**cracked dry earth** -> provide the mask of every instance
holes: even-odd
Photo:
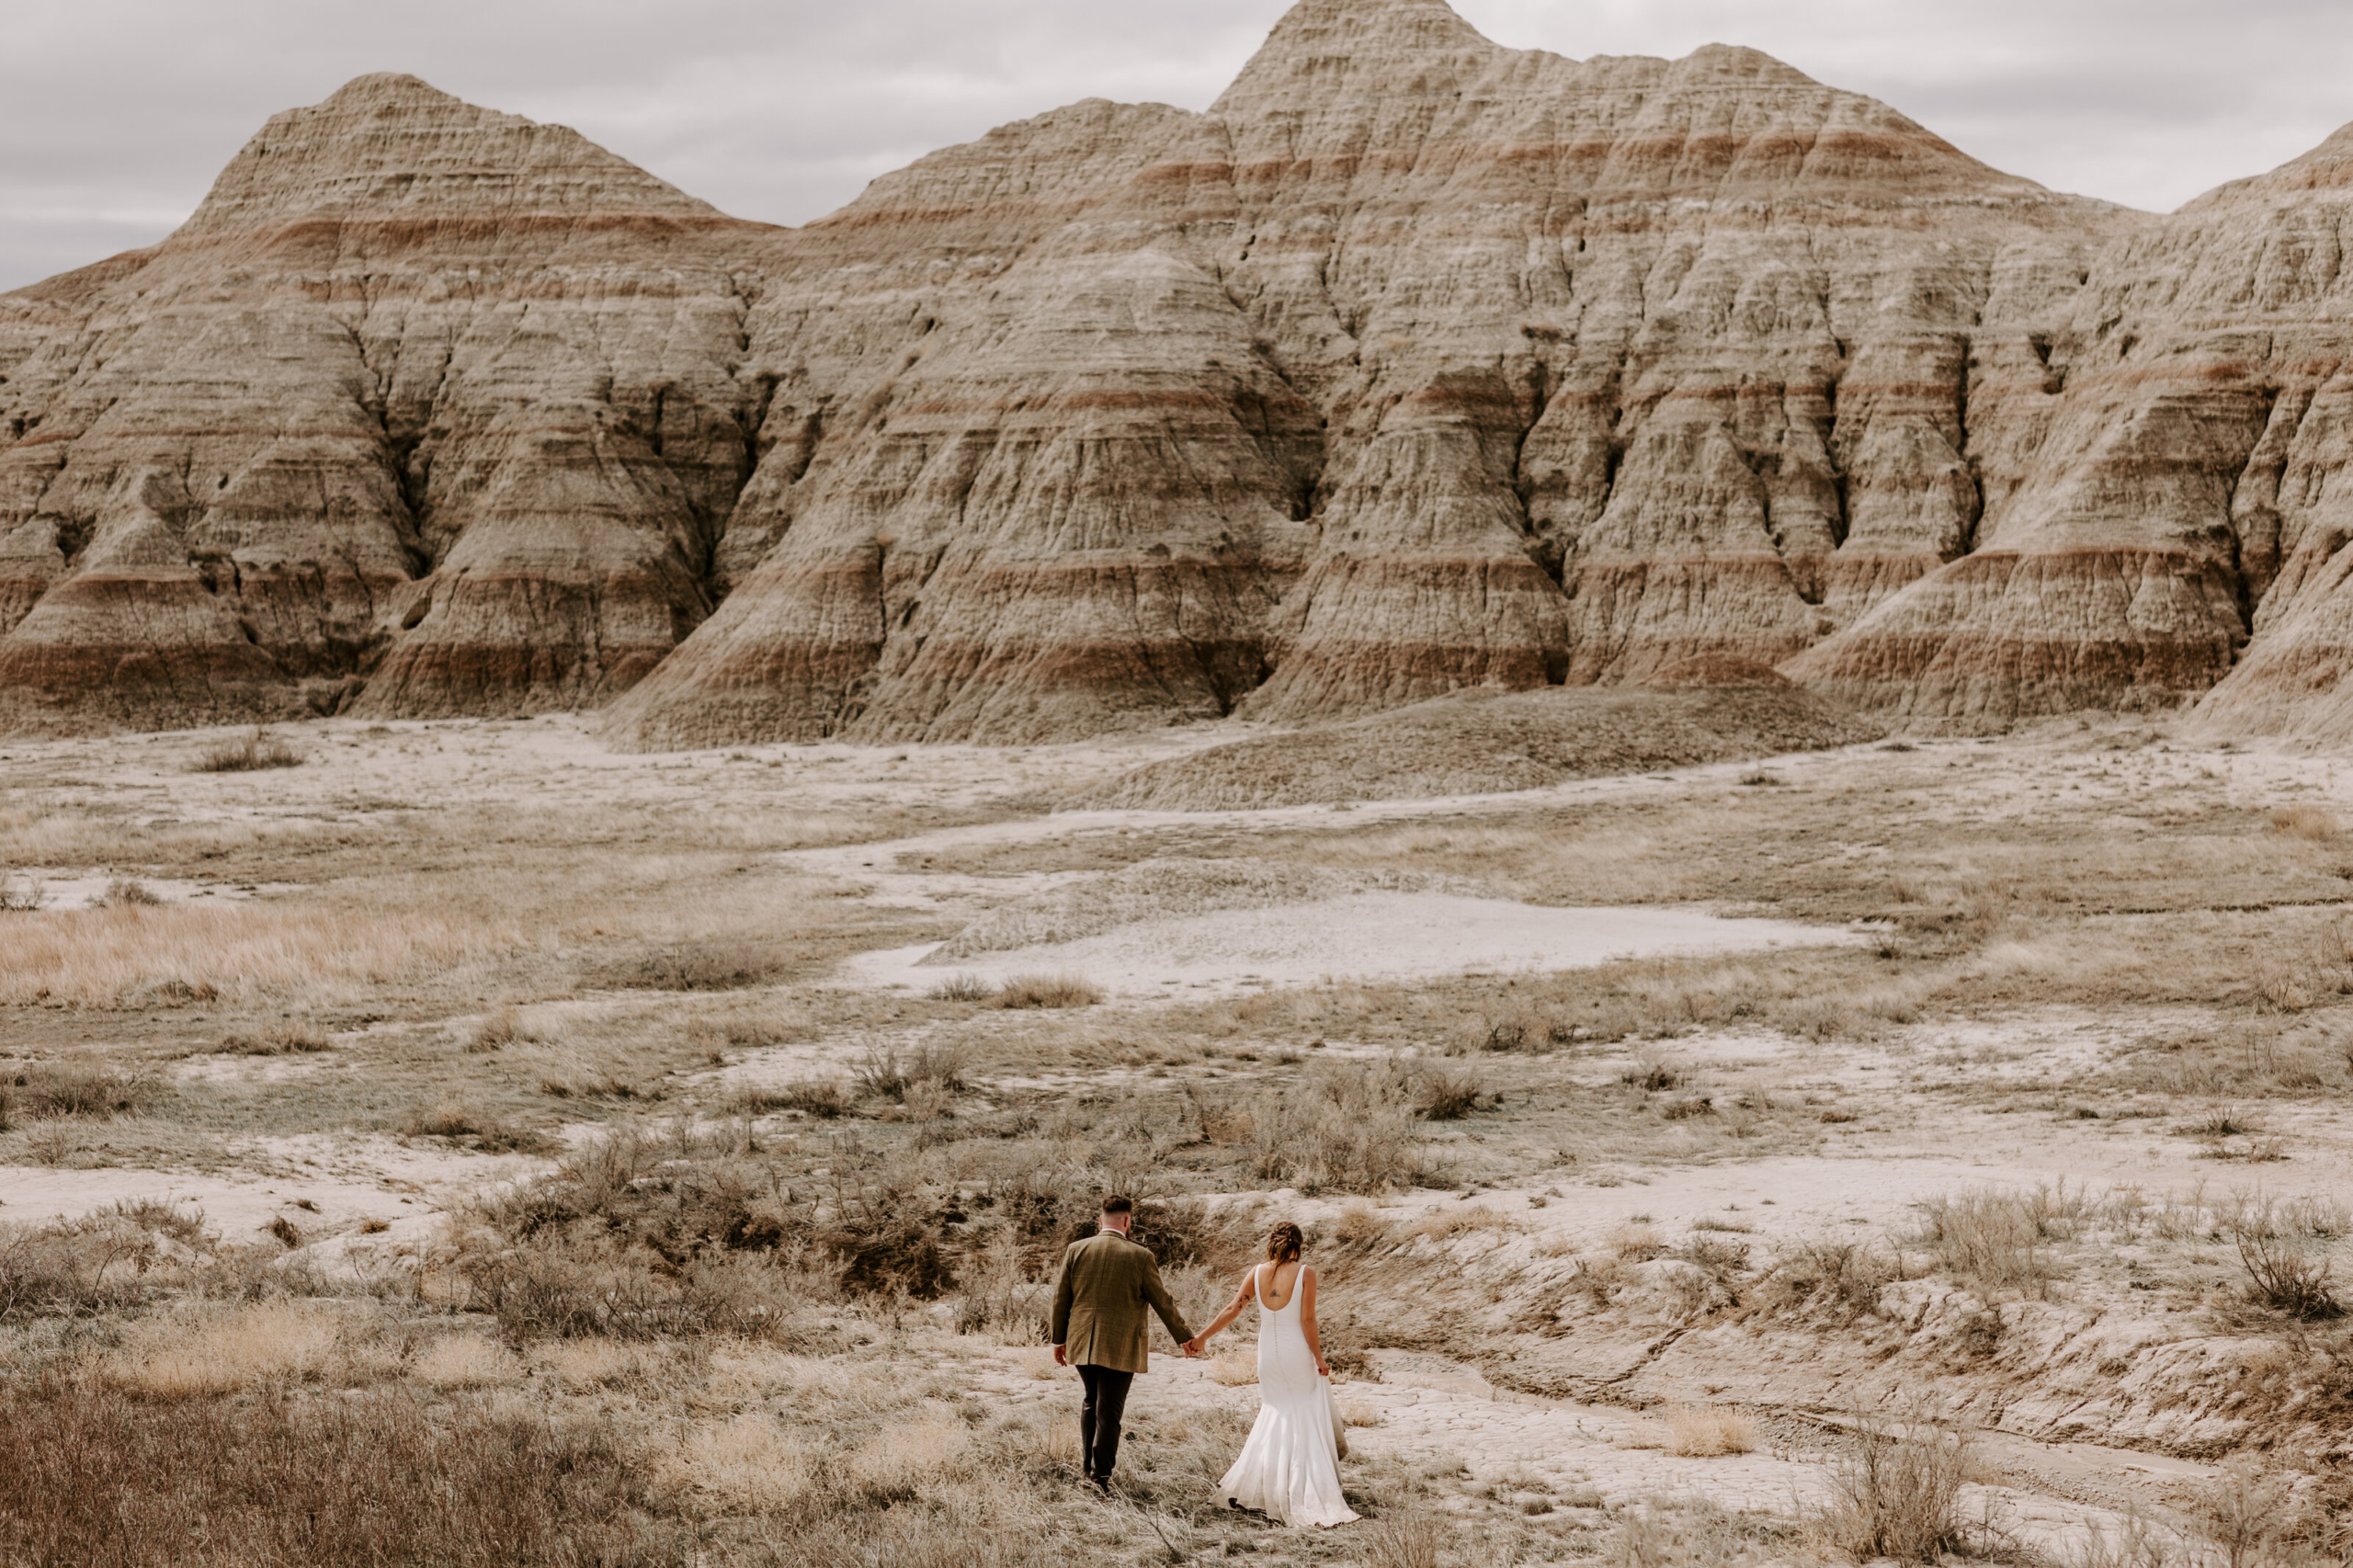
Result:
[[[2186,1559],[2208,1552],[2217,1489],[2258,1484],[2312,1544],[2343,1506],[2353,1358],[2336,1324],[2260,1299],[2244,1256],[2250,1235],[2325,1266],[2348,1229],[2352,782],[2325,753],[2236,750],[2143,722],[2061,721],[1998,741],[1905,742],[1495,795],[1217,813],[1053,809],[1133,767],[1257,731],[1231,722],[1102,745],[1022,748],[787,746],[625,756],[566,719],[289,727],[299,765],[253,774],[188,771],[216,734],[9,743],[0,759],[0,873],[24,907],[0,915],[0,1062],[17,1086],[0,1148],[0,1220],[11,1243],[100,1222],[153,1233],[69,1313],[8,1308],[24,1363],[74,1365],[207,1297],[203,1280],[236,1267],[338,1311],[401,1317],[413,1382],[434,1335],[494,1333],[519,1357],[558,1354],[483,1291],[483,1260],[530,1244],[514,1216],[616,1138],[650,1148],[622,1195],[720,1192],[724,1171],[758,1173],[733,1242],[630,1219],[677,1278],[722,1251],[797,1269],[793,1377],[864,1376],[964,1404],[979,1434],[1035,1431],[1049,1471],[1076,1390],[1035,1341],[1060,1201],[1127,1187],[1196,1216],[1169,1273],[1188,1314],[1213,1312],[1256,1228],[1279,1214],[1311,1227],[1350,1421],[1349,1487],[1372,1520],[1435,1517],[1462,1562],[1641,1556],[1638,1521],[1713,1506],[1734,1523],[1662,1548],[1675,1561],[1835,1558],[1826,1513],[1859,1426],[1967,1432],[1973,1551],[2081,1563],[2143,1527]],[[1256,1404],[1237,1363],[1160,1356],[1132,1403],[1132,1509],[1092,1516],[1052,1491],[1027,1528],[1141,1562],[1154,1549],[1365,1562],[1371,1536],[1309,1538],[1200,1514],[1199,1462]],[[656,1513],[722,1536],[788,1505],[732,1481],[696,1422],[772,1420],[824,1487],[854,1441],[802,1428],[819,1402],[726,1393],[688,1333],[675,1391],[578,1395],[504,1372],[481,1386],[613,1415],[668,1488]],[[897,1205],[943,1266],[874,1285],[839,1238],[878,1201]],[[1004,999],[1044,976],[1073,993],[1031,1008]],[[1733,1422],[1732,1453],[1689,1437],[1702,1415]],[[950,1518],[961,1505],[935,1479],[908,1493]],[[1044,1190],[1043,1221],[1017,1220],[1010,1195]],[[1362,1123],[1345,1138],[1313,1110],[1328,1100]],[[77,1073],[104,1091],[70,1104],[52,1091]]]

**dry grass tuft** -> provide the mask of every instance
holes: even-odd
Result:
[[[642,1373],[645,1363],[640,1350],[629,1345],[601,1338],[584,1338],[561,1342],[548,1357],[549,1363],[566,1384],[577,1388],[613,1386]]]
[[[1656,1052],[1645,1051],[1619,1074],[1621,1082],[1647,1092],[1664,1092],[1677,1087],[1683,1081],[1682,1071]]]
[[[1960,1495],[1969,1471],[1970,1444],[1965,1435],[1917,1419],[1898,1424],[1874,1418],[1860,1424],[1844,1450],[1828,1467],[1831,1499],[1814,1517],[1813,1524],[1829,1543],[1859,1561],[1888,1557],[1904,1563],[1931,1563],[1968,1547],[1970,1531],[1960,1511]]]
[[[0,875],[0,914],[31,913],[40,910],[46,901],[46,886],[37,879],[13,874]]]
[[[597,977],[613,988],[678,993],[711,993],[737,991],[766,985],[784,976],[793,965],[792,956],[782,943],[763,936],[728,935],[678,941],[607,968]]]
[[[998,1008],[1017,1010],[1084,1008],[1101,1003],[1104,993],[1083,976],[1068,973],[1018,975],[1008,978],[991,1001]]]
[[[2338,817],[2324,808],[2310,803],[2279,807],[2270,812],[2268,821],[2271,832],[2319,843],[2333,843],[2343,837],[2344,830]]]
[[[219,1049],[224,1054],[260,1057],[319,1053],[330,1049],[328,1039],[315,1031],[297,1026],[281,1024],[268,1027],[254,1032],[235,1032],[223,1037]]]
[[[1211,1358],[1207,1364],[1207,1374],[1212,1381],[1228,1387],[1254,1385],[1257,1381],[1257,1365],[1255,1352],[1242,1349],[1229,1349]]]
[[[1469,1204],[1442,1208],[1413,1226],[1412,1234],[1441,1242],[1466,1233],[1516,1233],[1526,1229],[1526,1222],[1518,1216],[1494,1210],[1483,1204]]]
[[[199,754],[189,766],[190,772],[214,774],[274,770],[301,766],[306,757],[285,741],[270,734],[266,728],[256,727],[242,739],[216,744]]]
[[[2335,1290],[2332,1257],[2317,1228],[2279,1218],[2274,1205],[2266,1201],[2224,1223],[2237,1251],[2248,1281],[2249,1300],[2302,1321],[2323,1321],[2344,1316],[2346,1308]]]
[[[1633,1221],[1616,1227],[1606,1239],[1605,1244],[1614,1257],[1624,1263],[1639,1263],[1664,1256],[1667,1249],[1658,1231],[1648,1222]]]
[[[1347,1204],[1333,1222],[1333,1234],[1336,1240],[1363,1246],[1374,1246],[1389,1240],[1395,1233],[1392,1221],[1366,1202],[1359,1200]]]
[[[427,1105],[422,1105],[410,1111],[400,1130],[410,1137],[432,1137],[461,1142],[476,1151],[488,1153],[548,1152],[553,1145],[541,1135],[476,1110],[460,1095],[446,1095]]]
[[[1876,1312],[1882,1290],[1902,1276],[1897,1258],[1862,1243],[1819,1241],[1801,1244],[1779,1259],[1756,1294],[1762,1309],[1846,1323]]]
[[[1415,1113],[1427,1120],[1455,1120],[1480,1110],[1484,1101],[1484,1094],[1476,1076],[1433,1064],[1423,1066],[1415,1074],[1414,1103]]]
[[[494,1341],[478,1335],[459,1334],[439,1339],[415,1358],[411,1369],[415,1377],[439,1389],[474,1389],[517,1382],[523,1370],[513,1356]]]
[[[125,907],[159,907],[166,901],[142,882],[133,879],[115,878],[93,901],[93,907],[108,908]]]
[[[1304,1191],[1336,1190],[1368,1195],[1419,1184],[1430,1172],[1426,1144],[1416,1131],[1415,1074],[1403,1062],[1318,1064],[1294,1082],[1260,1094],[1243,1116],[1215,1106],[1204,1107],[1204,1123],[1215,1121],[1225,1141],[1238,1133],[1249,1145],[1248,1168],[1258,1180],[1298,1186]]]
[[[1740,1412],[1722,1408],[1685,1406],[1672,1409],[1666,1414],[1669,1430],[1668,1451],[1682,1457],[1714,1457],[1752,1452],[1756,1447],[1756,1429],[1753,1419]]]
[[[695,1426],[688,1430],[678,1450],[657,1461],[656,1475],[672,1485],[697,1490],[725,1509],[756,1512],[779,1511],[792,1507],[810,1493],[815,1478],[810,1455],[764,1414],[745,1414],[722,1425]]]
[[[927,994],[929,999],[947,1002],[975,1003],[988,1000],[995,994],[996,988],[982,976],[969,972],[959,972],[934,984]]]
[[[510,1005],[487,1017],[468,1040],[466,1049],[470,1054],[488,1054],[532,1038],[525,1027],[519,1010]]]
[[[2017,1290],[2040,1297],[2058,1275],[2048,1244],[2059,1214],[2049,1188],[2030,1194],[1992,1189],[1972,1189],[1957,1196],[1934,1198],[1924,1204],[1927,1222],[1920,1241],[1936,1252],[1949,1271],[1987,1291]]]
[[[11,1115],[28,1120],[71,1117],[105,1120],[140,1114],[155,1098],[156,1085],[146,1075],[85,1062],[20,1063],[11,1071],[0,1070],[0,1088],[6,1088]]]
[[[847,1477],[870,1504],[883,1505],[913,1500],[922,1489],[961,1471],[971,1458],[972,1435],[965,1424],[952,1414],[937,1414],[903,1426],[890,1426],[848,1455],[845,1469]]]
[[[334,1360],[339,1335],[338,1323],[330,1311],[312,1303],[267,1302],[227,1312],[193,1309],[133,1327],[119,1348],[98,1362],[99,1375],[109,1386],[158,1399],[188,1399],[241,1392],[268,1383],[299,1382],[323,1374]]]
[[[838,1079],[803,1079],[775,1088],[747,1087],[738,1092],[733,1104],[738,1110],[756,1116],[780,1109],[796,1111],[817,1119],[832,1119],[847,1114],[853,1105],[848,1088]]]
[[[964,1072],[969,1060],[969,1048],[962,1040],[922,1040],[907,1048],[868,1048],[854,1072],[854,1087],[859,1096],[885,1098],[904,1102],[918,1091],[930,1090],[944,1093],[966,1089]]]
[[[1427,1510],[1404,1508],[1389,1511],[1362,1528],[1359,1541],[1366,1568],[1447,1568],[1450,1555],[1448,1550],[1458,1536],[1458,1528],[1445,1517]]]

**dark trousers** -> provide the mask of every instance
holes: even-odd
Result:
[[[1082,1460],[1087,1476],[1108,1482],[1117,1459],[1125,1405],[1134,1373],[1084,1363],[1077,1368],[1086,1392],[1080,1418]]]

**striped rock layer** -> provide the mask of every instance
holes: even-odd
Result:
[[[1237,712],[1289,721],[1373,710],[1468,687],[1632,683],[1694,658],[1761,663],[1918,724],[1983,729],[2059,708],[2170,704],[2216,686],[2213,711],[2241,724],[2309,723],[2353,653],[2353,569],[2338,563],[2339,225],[2353,149],[2328,148],[2160,220],[2052,192],[1981,165],[1893,110],[1744,50],[1580,62],[1489,43],[1438,0],[1303,0],[1208,112],[1086,101],[926,158],[799,231],[733,221],[577,137],[382,75],[272,120],[168,241],[0,299],[0,724],[188,724],[324,710],[422,716],[606,706],[617,742],[646,747],[813,738],[1040,741]]]

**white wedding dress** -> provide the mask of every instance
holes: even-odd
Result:
[[[1302,1278],[1294,1278],[1289,1301],[1280,1309],[1268,1309],[1259,1292],[1271,1266],[1261,1266],[1251,1277],[1251,1292],[1259,1304],[1258,1381],[1262,1406],[1238,1460],[1221,1481],[1220,1494],[1228,1505],[1259,1511],[1289,1526],[1333,1527],[1359,1518],[1344,1500],[1338,1467],[1336,1413],[1328,1379],[1319,1372],[1302,1327]]]

